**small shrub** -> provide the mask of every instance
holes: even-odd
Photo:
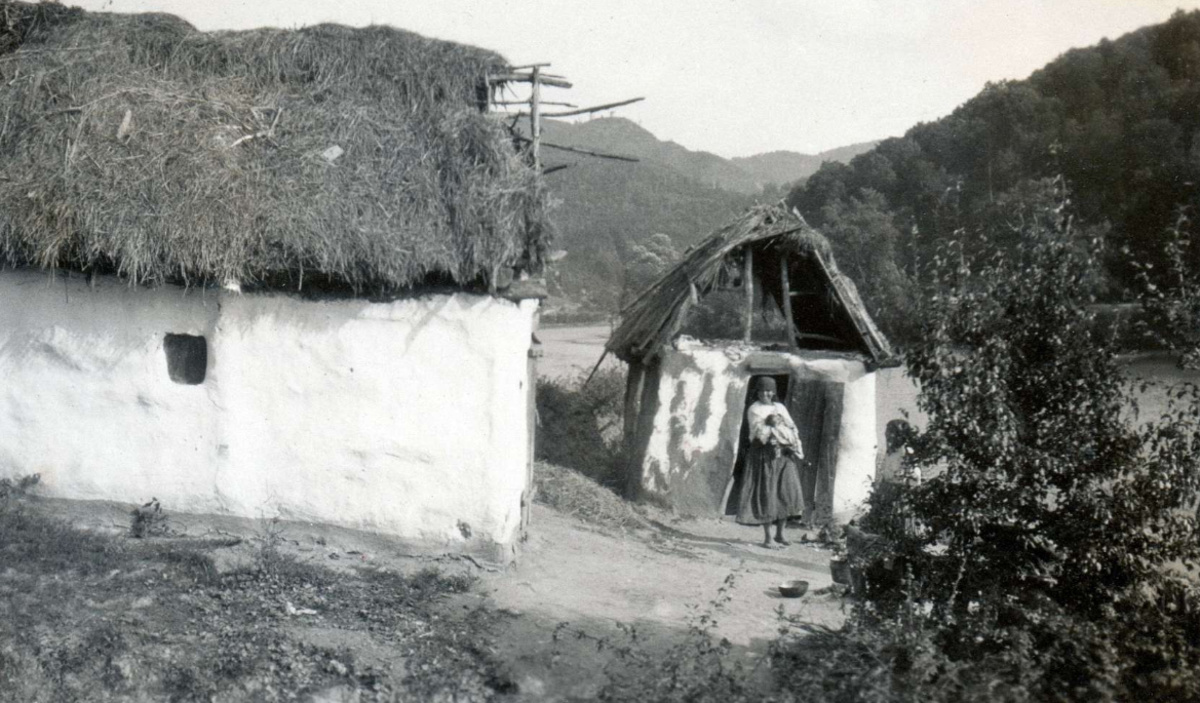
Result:
[[[19,477],[15,480],[7,478],[0,479],[0,500],[16,497],[24,496],[35,486],[40,482],[40,474],[33,474]]]
[[[586,385],[584,374],[568,380],[552,379],[539,379],[536,396],[539,425],[537,433],[536,456],[539,460],[573,469],[610,488],[618,489],[623,485],[624,459],[622,431],[625,382],[624,366],[609,366],[599,370]]]
[[[152,498],[150,502],[146,503],[131,511],[130,536],[137,538],[141,538],[153,536],[163,536],[169,533],[168,520],[167,514],[163,511],[157,498]]]
[[[1198,252],[1193,246],[1196,233],[1190,208],[1179,208],[1174,221],[1164,232],[1165,270],[1155,270],[1154,266],[1134,261],[1131,266],[1137,271],[1137,279],[1142,287],[1142,306],[1145,316],[1136,323],[1148,345],[1166,348],[1180,356],[1181,367],[1200,368],[1200,333],[1196,322],[1200,317],[1200,272],[1193,266]]]

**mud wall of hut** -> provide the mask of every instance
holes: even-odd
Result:
[[[516,303],[476,294],[433,295],[380,303],[361,300],[309,301],[290,296],[173,288],[138,289],[112,278],[89,284],[81,277],[3,270],[0,285],[0,478],[40,473],[42,491],[53,497],[141,502],[156,496],[168,511],[314,521],[396,535],[424,550],[461,551],[506,560],[520,528],[523,494],[528,487],[529,351],[536,301]]]
[[[747,394],[752,378],[763,375],[788,377],[794,393],[821,393],[816,402],[801,406],[816,409],[810,417],[796,417],[802,438],[808,431],[823,429],[825,440],[835,443],[823,453],[834,463],[822,469],[830,474],[828,504],[832,514],[825,517],[845,521],[862,508],[869,494],[875,470],[876,445],[875,377],[858,358],[814,352],[749,352],[737,349],[694,348],[667,350],[651,365],[636,370],[643,375],[637,407],[626,406],[637,413],[637,421],[626,426],[635,433],[630,443],[629,491],[635,496],[664,504],[689,515],[723,515],[738,451]],[[815,460],[821,447],[806,446],[806,453]],[[812,428],[818,422],[833,427]]]

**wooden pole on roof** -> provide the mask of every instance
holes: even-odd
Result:
[[[590,113],[624,106],[638,102],[643,101],[645,97],[638,97],[631,99],[589,107],[560,112],[546,113],[550,117],[564,117]]]
[[[540,158],[539,154],[540,140],[540,77],[541,65],[534,65],[532,71],[531,112],[530,116],[531,128],[533,167],[535,172],[540,171]]]
[[[753,255],[751,247],[747,245],[745,250],[743,280],[743,286],[745,290],[746,310],[745,309],[744,341],[748,343],[751,342],[752,336],[753,314],[753,301],[754,297],[753,288],[752,268],[753,264]]]
[[[786,252],[781,255],[781,279],[783,306],[786,322],[789,349],[797,346],[795,325],[793,316],[792,299],[792,295],[789,276],[789,262]]]

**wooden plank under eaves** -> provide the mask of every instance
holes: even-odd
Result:
[[[891,357],[891,351],[881,333],[868,316],[858,296],[850,290],[841,274],[830,269],[823,256],[818,254],[813,257],[833,289],[837,299],[847,313],[861,339],[876,362],[881,362]]]

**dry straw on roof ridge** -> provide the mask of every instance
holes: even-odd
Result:
[[[481,112],[486,75],[507,65],[498,54],[385,27],[351,28],[329,25],[293,30],[201,33],[174,16],[90,14],[58,6],[0,2],[0,224],[0,261],[11,264],[117,272],[139,282],[225,282],[299,286],[307,275],[370,292],[403,289],[433,280],[465,286],[486,283],[506,266],[537,267],[547,242],[546,197],[540,177],[520,158],[504,125]]]
[[[790,240],[799,249],[811,248],[827,254],[829,246],[825,239],[780,205],[758,205],[751,208],[689,250],[680,262],[649,288],[643,292],[622,311],[622,321],[605,345],[607,349],[623,360],[628,361],[669,343],[680,327],[692,300],[699,295],[708,292],[716,283],[724,258],[735,249],[751,242],[791,234]]]
[[[847,337],[857,337],[859,344],[880,364],[893,358],[889,345],[870,319],[852,282],[838,271],[828,240],[781,204],[755,206],[690,249],[682,260],[623,310],[621,322],[606,342],[606,349],[627,363],[644,358],[669,345],[678,332],[692,303],[716,286],[729,256],[747,248],[755,250],[755,277],[761,279],[766,271],[763,266],[779,252],[798,253],[818,262],[823,280],[827,281],[853,330]]]

